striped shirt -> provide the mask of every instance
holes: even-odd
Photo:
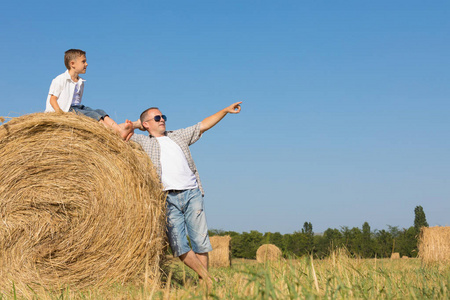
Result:
[[[196,177],[197,183],[202,194],[204,197],[204,192],[197,169],[191,155],[189,148],[189,146],[196,142],[201,137],[200,126],[201,122],[200,122],[193,126],[173,131],[166,131],[165,135],[175,142],[181,149],[185,156],[188,163],[189,167]],[[160,146],[156,138],[151,135],[134,134],[131,138],[131,140],[141,145],[143,149],[149,156],[160,178],[162,175],[162,171],[160,158],[161,156],[160,151]]]

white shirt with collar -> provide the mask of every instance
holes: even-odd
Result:
[[[50,99],[51,95],[58,97],[57,101],[59,106],[64,112],[68,112],[72,103],[73,98],[76,84],[78,83],[72,80],[68,70],[62,74],[61,74],[54,79],[53,80],[50,87],[46,103],[46,107],[45,112],[54,112],[54,110],[50,103]],[[85,80],[79,77],[79,95],[80,103],[83,93]]]

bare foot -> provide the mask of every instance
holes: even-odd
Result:
[[[212,279],[208,277],[205,279],[203,279],[203,278],[199,276],[199,284],[202,286],[206,287],[207,290],[211,290],[213,285],[213,281]]]
[[[146,130],[141,123],[140,119],[139,119],[136,121],[132,122],[132,123],[135,129],[136,128],[137,128],[142,131],[146,131]]]
[[[123,140],[128,141],[134,133],[134,129],[133,124],[130,120],[126,120],[126,122],[118,125],[120,129],[119,135]]]

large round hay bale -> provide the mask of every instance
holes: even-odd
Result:
[[[124,142],[116,135],[94,120],[70,113],[38,113],[15,118],[0,127],[0,287],[11,290],[13,281],[16,286],[36,283],[41,286],[55,288],[61,287],[80,288],[87,286],[98,286],[111,282],[120,282],[157,276],[164,243],[164,196],[157,176],[147,155],[136,146]]]
[[[393,253],[392,253],[390,258],[393,259],[400,259],[400,254],[397,252]]]
[[[231,237],[227,235],[228,236],[214,236],[210,237],[210,241],[213,249],[209,254],[209,265],[212,267],[231,267]]]
[[[419,256],[425,264],[436,263],[450,263],[450,226],[436,226],[434,227],[422,227],[421,230],[418,247],[419,252]]]
[[[276,261],[282,258],[282,253],[280,249],[276,246],[272,244],[265,244],[261,246],[257,250],[256,254],[256,258],[257,262],[262,263],[268,261]]]

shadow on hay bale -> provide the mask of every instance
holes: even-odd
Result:
[[[419,256],[425,264],[442,263],[446,264],[450,264],[450,226],[437,226],[433,227],[422,227],[421,229],[418,246]]]
[[[231,267],[231,236],[211,236],[210,240],[213,250],[209,254],[209,265],[212,267]]]
[[[282,257],[282,253],[280,249],[276,246],[272,244],[263,244],[263,245],[259,247],[256,253],[256,258],[257,262],[262,263],[269,261],[276,261],[281,259]]]
[[[116,135],[94,120],[70,113],[38,113],[15,118],[0,126],[0,288],[10,289],[13,281],[17,286],[35,283],[48,288],[98,286],[111,282],[121,282],[144,279],[144,275],[154,279],[158,277],[165,235],[164,220],[164,197],[157,176],[147,155],[135,146],[124,142]]]

